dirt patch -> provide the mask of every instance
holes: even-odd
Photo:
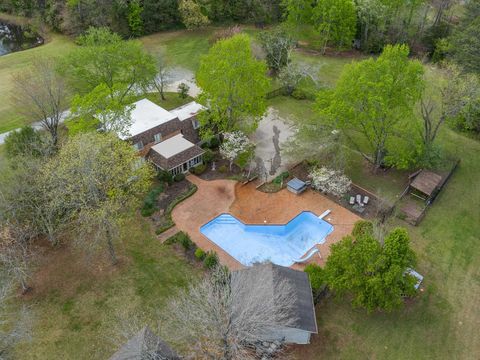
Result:
[[[32,300],[38,297],[44,297],[53,293],[57,296],[67,298],[75,296],[78,290],[78,286],[87,286],[85,283],[87,278],[89,283],[95,283],[102,282],[122,271],[123,268],[128,265],[129,259],[117,248],[118,264],[113,266],[105,251],[101,251],[94,255],[88,257],[80,250],[75,248],[69,243],[64,243],[56,247],[51,246],[47,241],[42,239],[35,244],[34,251],[37,254],[35,266],[35,270],[30,281],[33,286],[31,290],[24,297],[25,300]]]

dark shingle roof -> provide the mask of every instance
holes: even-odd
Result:
[[[410,185],[413,188],[429,196],[433,194],[433,193],[440,185],[442,181],[442,176],[430,171],[426,170],[422,170],[414,179]]]
[[[175,360],[180,359],[176,353],[164,342],[157,336],[146,326],[138,333],[126,342],[109,360]]]
[[[292,323],[287,326],[292,327],[313,333],[317,333],[317,328],[315,312],[313,301],[312,292],[308,276],[305,272],[300,271],[270,263],[265,263],[256,265],[233,272],[237,276],[246,276],[249,282],[269,280],[261,285],[271,287],[271,291],[267,292],[272,295],[272,299],[264,299],[267,301],[274,301],[279,290],[276,285],[282,283],[280,282],[285,281],[291,286],[294,297],[294,301],[292,315]],[[258,271],[267,271],[269,276],[258,277],[254,275]],[[251,286],[252,290],[257,287]]]

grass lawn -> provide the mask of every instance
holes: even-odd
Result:
[[[24,343],[15,348],[20,359],[106,359],[117,349],[109,340],[109,335],[113,333],[117,318],[123,314],[140,312],[147,318],[164,305],[166,299],[174,294],[176,290],[198,277],[201,271],[189,264],[170,247],[163,246],[151,235],[150,224],[139,216],[134,216],[124,227],[125,231],[122,242],[117,248],[120,256],[120,264],[115,268],[105,259],[94,259],[87,263],[82,255],[66,247],[54,250],[47,245],[43,248],[45,256],[32,280],[34,291],[27,299],[21,301],[31,307],[35,317],[32,342]]]
[[[199,65],[200,56],[206,53],[210,47],[209,40],[210,35],[214,32],[214,28],[207,28],[202,30],[188,31],[183,30],[159,33],[146,36],[140,39],[147,50],[153,54],[162,54],[170,65],[176,67],[183,67],[191,71],[196,71]]]
[[[13,102],[10,97],[13,90],[13,84],[11,77],[13,73],[26,69],[30,66],[31,62],[34,57],[45,56],[58,56],[68,53],[74,46],[72,40],[65,36],[51,33],[47,37],[47,41],[45,45],[30,49],[5,55],[0,57],[0,94],[2,98],[0,102],[0,133],[8,131],[22,126],[36,119],[26,119],[17,106]]]

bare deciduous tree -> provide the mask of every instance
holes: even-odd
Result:
[[[13,75],[14,88],[13,99],[18,105],[20,110],[33,121],[40,121],[44,129],[50,133],[53,146],[56,146],[58,141],[58,128],[63,112],[67,107],[68,103],[68,94],[67,87],[63,78],[56,72],[56,61],[51,58],[40,58],[32,59],[32,67],[28,70]]]
[[[478,80],[467,74],[462,74],[459,68],[451,64],[446,67],[446,82],[440,89],[441,96],[440,101],[430,98],[422,98],[420,103],[421,107],[421,113],[423,121],[423,127],[421,135],[423,143],[427,149],[431,148],[436,138],[441,127],[447,120],[455,117],[471,104],[472,100],[478,98],[480,91],[478,87]]]
[[[225,359],[256,359],[266,352],[270,342],[266,341],[267,334],[281,326],[288,326],[296,320],[292,313],[295,298],[291,286],[285,279],[275,283],[275,298],[272,297],[272,288],[267,285],[272,281],[266,267],[258,266],[256,271],[230,273],[224,268],[218,268],[211,274],[197,284],[192,285],[174,298],[168,307],[165,314],[168,332],[163,336],[173,344],[179,344],[179,348],[188,347],[186,356],[194,358]]]
[[[9,308],[12,289],[12,283],[10,278],[3,271],[3,269],[0,269],[0,359],[10,359],[12,356],[11,352],[16,343],[30,339],[30,335],[33,318],[31,311],[25,306],[23,306],[13,315]]]
[[[278,76],[281,84],[287,88],[287,92],[290,94],[295,90],[301,81],[308,78],[318,87],[318,82],[313,75],[314,71],[306,65],[302,65],[296,64],[289,62],[286,66],[282,68]]]
[[[155,89],[159,94],[162,100],[165,100],[165,96],[164,94],[165,88],[171,81],[171,74],[170,69],[167,64],[163,57],[159,56],[156,63],[157,73],[155,77],[151,81],[148,86]]]

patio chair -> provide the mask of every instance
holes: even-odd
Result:
[[[363,204],[367,205],[369,201],[369,197],[368,196],[364,196],[363,203]]]
[[[356,197],[356,202],[361,206],[363,206],[362,199],[361,195],[359,194],[357,194]]]

